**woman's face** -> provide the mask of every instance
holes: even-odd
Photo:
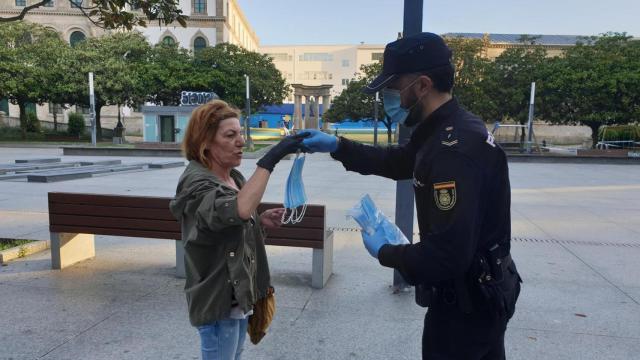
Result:
[[[209,151],[209,157],[214,164],[224,169],[234,168],[240,165],[242,159],[243,149],[245,142],[239,120],[238,118],[228,118],[220,122],[215,137],[210,142],[207,147]]]

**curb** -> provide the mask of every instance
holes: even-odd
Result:
[[[24,257],[46,250],[50,248],[50,240],[37,240],[30,243],[23,245],[0,251],[0,264],[5,264],[9,261],[22,257]]]

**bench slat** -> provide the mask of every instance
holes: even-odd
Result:
[[[120,195],[107,195],[87,194],[65,193],[59,193],[51,192],[49,195],[49,202],[52,203],[77,204],[89,204],[110,206],[138,208],[145,208],[168,209],[171,198],[163,197],[147,197]]]
[[[269,237],[265,239],[265,245],[280,246],[285,246],[306,248],[323,249],[323,242],[305,240],[285,239]]]
[[[85,215],[109,217],[123,218],[163,220],[176,221],[169,209],[162,209],[150,208],[142,211],[138,208],[134,208],[119,206],[109,206],[97,205],[77,204],[51,203],[49,210],[50,213],[58,215]]]
[[[83,233],[100,235],[123,236],[159,239],[181,240],[181,233],[161,231],[133,230],[135,229],[118,229],[98,227],[82,226],[72,225],[74,226],[60,225],[50,225],[50,231],[58,233]]]
[[[268,237],[279,238],[292,239],[311,240],[322,241],[324,238],[324,230],[313,229],[297,228],[287,228],[286,226],[276,229],[267,229],[266,231]]]
[[[179,223],[176,221],[139,219],[135,219],[108,217],[84,216],[80,215],[70,215],[50,214],[50,225],[65,225],[70,226],[77,225],[81,226],[98,227],[117,229],[137,229],[145,231],[156,231],[181,232]]]

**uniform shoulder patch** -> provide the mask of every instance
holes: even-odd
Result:
[[[454,127],[452,126],[447,126],[441,134],[441,144],[450,147],[455,145],[459,143],[457,136],[456,131],[454,131]]]
[[[456,202],[456,185],[455,181],[449,181],[447,182],[433,183],[434,199],[437,208],[443,211],[451,210],[455,206]]]

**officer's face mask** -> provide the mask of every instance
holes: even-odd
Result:
[[[392,122],[396,122],[403,125],[412,126],[416,124],[418,119],[414,116],[408,122],[407,120],[412,110],[426,93],[416,99],[414,103],[408,108],[402,107],[402,93],[414,85],[419,78],[419,77],[401,90],[386,88],[382,89],[382,93],[384,104],[384,109],[386,113],[390,118]]]
[[[304,216],[307,205],[306,206],[307,199],[302,178],[302,172],[305,160],[305,156],[298,152],[295,159],[286,183],[284,202],[285,211],[282,218],[282,223],[285,224],[289,223],[294,224],[300,222]]]

